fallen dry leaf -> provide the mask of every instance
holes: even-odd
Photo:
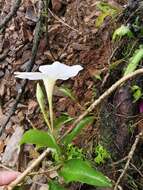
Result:
[[[32,114],[35,110],[38,104],[36,101],[32,100],[30,100],[28,106],[28,114]]]
[[[9,140],[4,153],[2,159],[2,163],[8,165],[6,166],[11,166],[11,167],[15,165],[17,162],[20,149],[19,147],[19,143],[22,137],[24,130],[22,129],[23,128],[18,126],[15,130],[15,131]]]

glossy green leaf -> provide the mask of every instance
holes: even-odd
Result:
[[[134,54],[130,59],[129,63],[126,69],[125,68],[124,76],[129,74],[134,71],[135,71],[135,70],[140,62],[143,58],[143,47],[140,47],[142,48],[137,49]]]
[[[48,118],[45,107],[45,97],[41,87],[40,86],[38,82],[36,92],[36,97],[40,107],[41,111],[43,115],[43,117],[48,127],[51,128],[50,123],[48,119]]]
[[[30,144],[34,144],[39,147],[48,147],[54,149],[56,149],[58,153],[59,151],[60,153],[60,149],[53,136],[47,132],[38,130],[36,129],[31,129],[25,133],[22,138],[20,144],[26,144],[24,143]]]
[[[65,136],[64,140],[63,138],[63,143],[67,145],[67,144],[71,143],[74,138],[79,134],[84,127],[90,124],[94,121],[94,117],[92,116],[88,116],[90,117],[87,117],[80,121],[78,125],[72,130],[72,132]]]
[[[120,37],[126,36],[131,37],[133,37],[133,35],[130,29],[129,30],[129,26],[122,25],[117,29],[116,29],[113,35],[113,38],[111,39],[115,40]]]
[[[66,87],[60,87],[59,90],[66,96],[70,98],[74,101],[76,101],[75,95],[72,93],[71,89],[70,89]]]
[[[100,172],[99,172],[92,168],[89,162],[81,160],[82,159],[70,159],[72,160],[68,160],[61,169],[59,173],[60,175],[64,177],[65,182],[69,183],[70,182],[79,182],[84,183],[95,186],[100,187],[112,187],[112,184],[110,180]]]
[[[63,125],[73,120],[74,119],[67,114],[64,114],[62,115],[54,121],[54,128],[59,128]]]
[[[65,190],[65,188],[64,188],[59,184],[53,181],[51,181],[47,184],[49,184],[49,190]]]

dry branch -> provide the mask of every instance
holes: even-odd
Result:
[[[29,173],[30,171],[31,173],[31,170],[37,166],[47,155],[47,154],[52,150],[48,148],[33,162],[21,175],[14,181],[5,189],[10,190],[11,190],[21,182]]]
[[[48,10],[53,17],[65,26],[66,26],[70,29],[78,33],[81,33],[79,31],[66,23],[60,18],[56,15],[49,9]]]
[[[135,141],[131,148],[130,152],[129,152],[127,161],[123,170],[123,171],[119,177],[115,185],[114,190],[118,190],[118,186],[120,182],[126,173],[127,170],[129,166],[131,160],[133,156],[136,149],[138,143],[143,134],[142,132],[140,133],[136,136],[136,137]]]
[[[4,28],[16,13],[20,6],[22,0],[18,0],[14,3],[16,4],[14,5],[9,13],[5,18],[0,24],[0,30]]]
[[[42,10],[42,5],[40,6],[39,19],[36,25],[34,38],[33,43],[32,52],[32,56],[27,66],[26,71],[29,72],[31,71],[35,63],[35,61],[38,50],[40,40],[42,25],[43,21]],[[15,112],[18,104],[22,96],[24,91],[27,84],[27,80],[24,80],[21,85],[21,89],[18,94],[12,107],[9,112],[9,114],[4,124],[1,126],[0,131],[0,136],[7,125],[11,117]]]

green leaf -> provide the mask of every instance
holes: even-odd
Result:
[[[72,132],[65,136],[64,140],[63,138],[63,143],[66,145],[72,142],[72,141],[81,131],[84,127],[90,124],[94,121],[94,117],[92,116],[88,116],[90,117],[87,117],[80,121],[78,125],[72,130]]]
[[[131,87],[133,95],[134,101],[132,102],[137,102],[142,96],[143,95],[142,92],[141,88],[139,86],[135,85]]]
[[[66,96],[70,98],[74,101],[76,101],[75,95],[72,93],[71,89],[70,89],[66,87],[60,87],[59,90]]]
[[[100,74],[96,74],[95,77],[97,79],[101,81],[102,81],[101,75]]]
[[[143,47],[140,47],[142,48],[137,49],[134,54],[130,59],[129,63],[126,69],[125,68],[124,76],[129,74],[134,71],[135,71],[135,70],[140,62],[143,58]]]
[[[54,128],[59,128],[63,125],[73,120],[74,119],[67,114],[64,114],[62,115],[58,118],[55,120],[54,124]]]
[[[108,12],[106,13],[99,13],[101,14],[97,17],[96,22],[96,27],[99,28],[103,23],[106,17],[110,15],[109,14]]]
[[[134,99],[134,102],[138,101],[142,96],[142,94],[140,90],[136,90],[138,91],[135,91],[133,95]]]
[[[65,188],[64,188],[59,184],[55,182],[51,181],[47,184],[49,184],[49,190],[65,190]]]
[[[95,159],[94,159],[97,164],[100,164],[103,163],[101,164],[105,163],[105,160],[110,158],[110,154],[109,153],[103,146],[99,144],[96,148],[95,151],[96,155]]]
[[[70,159],[72,160],[68,160],[61,169],[59,173],[60,175],[64,177],[65,182],[69,183],[70,182],[75,182],[75,181],[88,184],[91,185],[99,187],[112,187],[112,184],[110,180],[100,172],[92,168],[89,162],[81,160],[82,159]]]
[[[72,144],[68,144],[66,147],[65,153],[66,157],[66,160],[76,159],[80,159],[84,160],[85,156],[83,152],[83,149],[82,148],[78,148],[78,147]]]
[[[36,92],[36,97],[40,107],[42,113],[45,121],[48,127],[51,128],[50,123],[48,119],[48,118],[45,108],[45,97],[41,87],[40,86],[38,82]]]
[[[141,88],[137,85],[133,85],[131,88],[133,92],[139,89],[141,90]]]
[[[129,28],[129,26],[121,25],[122,26],[115,30],[115,31],[113,35],[113,38],[112,38],[114,42],[115,40],[116,39],[119,37],[122,37],[126,35],[126,36],[131,37],[133,37],[133,35]]]
[[[97,4],[97,8],[101,11],[100,15],[97,17],[96,22],[96,27],[100,27],[104,21],[104,19],[108,16],[114,17],[114,16],[118,14],[119,11],[120,13],[120,9],[109,4],[105,2],[101,2]]]
[[[58,153],[59,151],[60,153],[60,149],[58,145],[55,140],[55,139],[52,135],[47,132],[42,131],[35,129],[31,129],[25,133],[22,138],[20,143],[21,145],[26,143],[31,144],[35,144],[36,146],[43,147],[48,147],[54,149],[56,149]]]
[[[120,11],[120,9],[106,2],[100,2],[98,3],[97,4],[97,8],[104,13],[108,12],[112,12],[110,13],[115,14]]]

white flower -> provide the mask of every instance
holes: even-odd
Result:
[[[83,69],[80,65],[68,66],[57,61],[50,65],[44,65],[39,67],[39,71],[41,72],[15,72],[15,77],[23,79],[36,80],[43,80],[45,87],[48,99],[49,105],[50,118],[52,129],[53,127],[53,115],[52,102],[52,98],[53,90],[56,80],[60,79],[62,80],[66,80],[77,75],[79,72],[79,71]]]
[[[59,79],[64,80],[66,80],[77,75],[79,71],[83,69],[80,65],[68,66],[57,61],[50,65],[44,65],[39,67],[39,71],[41,72],[15,72],[16,77],[24,79],[34,80],[38,80],[42,79],[42,80],[47,77],[50,79],[55,81]]]

